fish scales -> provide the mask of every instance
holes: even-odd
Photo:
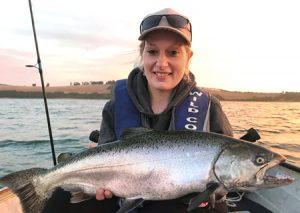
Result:
[[[163,136],[169,139],[160,140],[161,136],[156,133],[147,135],[147,137],[139,136],[119,142],[120,144],[109,144],[102,147],[98,147],[90,154],[83,153],[73,160],[75,164],[67,164],[71,166],[62,166],[52,173],[51,172],[43,177],[41,177],[41,181],[50,180],[49,184],[54,188],[65,184],[69,185],[80,180],[80,184],[91,187],[88,191],[89,194],[95,192],[96,187],[102,187],[113,191],[117,196],[124,197],[136,197],[140,196],[146,199],[170,199],[186,193],[191,190],[196,191],[203,190],[206,184],[209,179],[207,178],[212,167],[211,165],[216,152],[211,153],[211,158],[208,157],[208,150],[212,148],[212,144],[204,137],[201,144],[198,138],[190,137],[194,134],[183,132],[172,134],[165,132]],[[68,171],[74,174],[77,170],[76,180],[65,175]],[[94,174],[87,179],[85,177],[86,172]],[[210,162],[201,164],[193,164],[198,161],[201,162]],[[201,145],[201,151],[195,149]],[[159,182],[156,180],[161,180],[163,175],[163,181]],[[173,192],[174,187],[179,189]],[[142,138],[146,143],[141,143]],[[200,176],[203,181],[199,182]],[[204,165],[209,165],[209,169]],[[158,197],[157,194],[163,194]],[[219,146],[223,143],[219,142]],[[113,148],[117,145],[118,148]],[[144,184],[146,180],[147,184]]]

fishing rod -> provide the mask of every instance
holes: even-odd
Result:
[[[50,119],[48,108],[47,100],[45,90],[43,74],[41,60],[39,52],[38,43],[36,33],[34,20],[32,8],[31,0],[27,0],[29,1],[29,5],[31,17],[32,26],[34,37],[35,44],[37,57],[37,63],[34,65],[26,65],[26,67],[30,67],[37,68],[39,71],[41,81],[42,89],[43,96],[46,114],[47,119],[47,123],[49,134],[51,148],[53,160],[54,165],[56,165],[57,164],[56,159],[54,145],[52,134]]]

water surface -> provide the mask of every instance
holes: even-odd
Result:
[[[50,168],[53,164],[48,133],[45,111],[42,99],[0,99],[0,177],[11,172],[33,167],[43,167]],[[222,102],[222,106],[228,117],[234,129],[235,136],[238,137],[245,133],[248,128],[253,127],[257,129],[262,138],[259,143],[269,148],[285,155],[292,162],[300,165],[300,103],[281,103],[274,102],[270,103],[262,102]],[[79,152],[86,149],[89,135],[92,130],[99,129],[101,120],[101,112],[106,100],[59,99],[58,99],[49,99],[48,102],[53,135],[55,145],[56,155],[63,152]]]

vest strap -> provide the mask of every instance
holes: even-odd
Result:
[[[127,83],[126,79],[122,79],[124,80],[120,80],[116,81],[115,90],[115,111],[114,109],[115,115],[115,134],[117,139],[119,139],[121,135],[122,129],[127,128],[136,127],[140,127],[141,125],[141,120],[140,113],[135,106],[133,102],[129,96],[127,90]]]
[[[187,96],[181,104],[177,107],[176,106],[175,119],[175,129],[178,130],[187,130],[204,131],[205,129],[205,122],[207,121],[206,116],[207,118],[210,102],[210,97],[208,93],[204,92],[199,89],[195,87],[190,91],[189,96]]]

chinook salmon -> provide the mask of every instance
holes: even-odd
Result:
[[[56,188],[60,187],[72,193],[71,202],[76,203],[95,196],[96,188],[103,188],[111,191],[115,195],[126,200],[118,212],[126,212],[139,204],[144,200],[165,200],[178,198],[193,193],[198,193],[195,197],[191,198],[188,210],[192,210],[201,202],[209,200],[212,196],[238,190],[253,190],[261,188],[275,187],[291,183],[293,179],[286,175],[268,176],[265,171],[286,160],[283,156],[260,146],[238,139],[214,133],[187,131],[158,131],[142,128],[126,129],[120,140],[93,148],[80,153],[50,169],[34,168],[13,173],[1,178],[0,182],[12,189],[20,199],[24,213],[40,213]]]

